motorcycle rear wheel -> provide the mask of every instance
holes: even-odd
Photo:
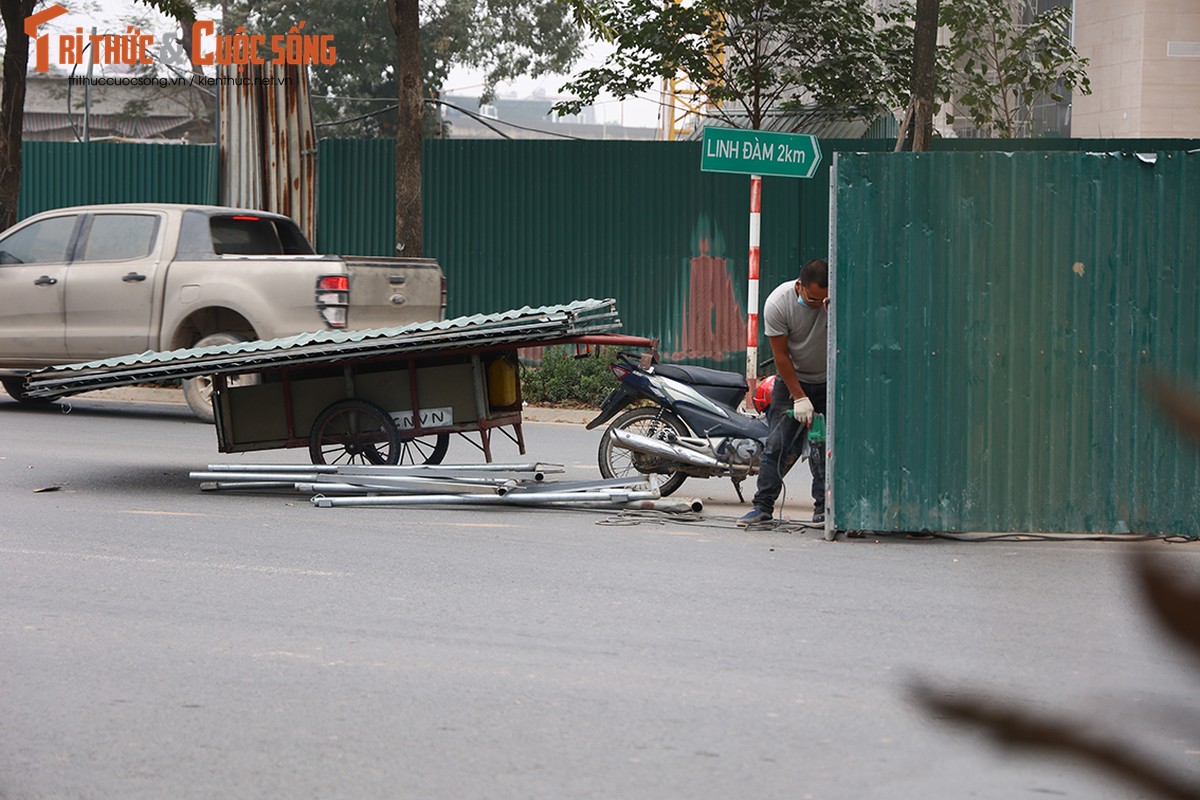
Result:
[[[689,435],[685,424],[674,413],[655,407],[644,406],[633,408],[623,413],[612,422],[601,437],[598,452],[598,462],[601,475],[606,478],[622,478],[640,474],[647,474],[635,461],[635,457],[642,467],[653,467],[657,464],[661,464],[665,461],[652,455],[637,453],[615,445],[611,432],[617,429],[652,438],[665,440],[663,435],[672,430],[678,437]],[[676,471],[654,471],[655,476],[666,479],[658,486],[661,496],[668,496],[679,488],[688,476],[684,473]]]

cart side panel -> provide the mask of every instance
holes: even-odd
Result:
[[[408,368],[302,378],[292,377],[289,381],[230,387],[221,394],[223,453],[305,445],[314,423],[323,410],[339,400],[355,397],[375,403],[396,417],[408,420],[399,427],[450,427],[454,425],[471,425],[481,418],[477,404],[471,363],[416,367],[418,414],[414,416]],[[288,436],[288,406],[284,391],[289,391],[293,439]]]
[[[287,440],[287,422],[285,414],[281,412],[284,404],[284,385],[277,383],[264,383],[252,385],[233,386],[218,394],[220,400],[218,410],[222,418],[222,432],[227,440],[223,443],[229,452],[236,452],[252,444],[282,447]]]
[[[293,431],[297,438],[307,441],[314,423],[321,412],[334,403],[352,396],[348,391],[345,378],[341,374],[322,377],[291,378],[288,382],[290,389],[291,410],[293,422]],[[280,413],[284,413],[281,406]]]
[[[427,367],[419,367],[416,371],[417,395],[419,410],[424,411],[452,408],[452,424],[461,424],[474,422],[483,416],[476,404],[475,374],[471,363]],[[411,411],[411,401],[402,406],[388,409],[390,411]]]

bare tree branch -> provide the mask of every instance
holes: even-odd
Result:
[[[1103,738],[1088,733],[1089,724],[1050,719],[1021,708],[1014,701],[978,695],[953,697],[922,682],[912,686],[910,691],[915,702],[933,715],[980,730],[1001,746],[1073,758],[1094,769],[1166,800],[1197,800],[1200,796],[1200,783],[1170,774],[1167,768],[1133,751],[1128,743],[1114,738]]]

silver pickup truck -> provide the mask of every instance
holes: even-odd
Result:
[[[126,354],[273,338],[326,329],[366,329],[443,319],[446,301],[445,279],[437,263],[429,259],[318,256],[292,219],[267,212],[218,207],[169,204],[119,204],[62,208],[33,215],[0,235],[0,379],[9,395],[23,401],[23,374],[41,367],[113,357]],[[200,377],[184,383],[185,397],[197,416],[212,420],[211,383]]]

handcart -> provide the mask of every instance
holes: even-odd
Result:
[[[107,360],[45,368],[26,376],[25,390],[29,397],[53,398],[101,388],[211,375],[218,447],[224,453],[306,447],[314,464],[440,464],[453,433],[463,436],[492,461],[492,434],[498,430],[525,454],[518,349],[565,344],[651,347],[653,340],[614,334],[620,325],[613,300],[594,300],[366,331],[323,331],[279,339],[131,355]]]
[[[521,395],[516,348],[499,349],[463,347],[420,357],[355,357],[325,366],[287,365],[257,374],[258,382],[239,382],[235,373],[213,376],[213,394],[219,452],[227,453],[282,448],[307,447],[313,464],[441,464],[452,434],[459,434],[482,451],[487,462],[492,462],[491,433],[499,431],[526,453],[521,426]]]

